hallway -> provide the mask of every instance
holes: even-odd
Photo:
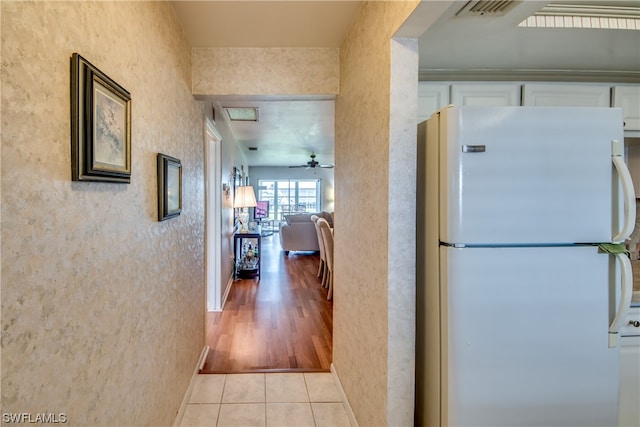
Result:
[[[329,372],[332,354],[333,302],[326,299],[327,291],[316,276],[319,260],[318,253],[303,253],[291,252],[287,257],[281,251],[278,232],[262,238],[262,261],[261,279],[242,279],[234,282],[222,312],[208,312],[206,344],[210,349],[201,373],[292,372]]]

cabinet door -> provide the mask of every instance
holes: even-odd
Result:
[[[559,106],[610,107],[610,90],[609,86],[601,85],[565,84],[552,84],[535,83],[523,85],[523,101],[522,105],[529,106]]]
[[[481,84],[453,84],[451,90],[451,94],[452,104],[459,106],[516,106],[520,105],[520,86],[514,83],[510,83],[500,84],[502,83],[488,84],[483,83]]]
[[[640,335],[633,337],[621,337],[620,342],[621,347],[620,392],[619,417],[619,426],[640,426]]]
[[[620,391],[619,414],[619,426],[640,426],[640,328],[634,326],[634,322],[640,321],[640,308],[636,307],[632,307],[624,323],[620,330],[621,337],[620,342],[621,349],[620,358]]]
[[[612,105],[614,107],[620,107],[623,112],[625,130],[640,130],[640,85],[626,85],[622,86],[614,86],[613,90]]]
[[[427,119],[436,111],[449,104],[449,84],[440,84],[428,82],[418,82],[418,123],[419,123]]]

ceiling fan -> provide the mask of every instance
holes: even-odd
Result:
[[[310,154],[311,159],[310,161],[303,165],[289,166],[291,168],[298,168],[303,167],[307,169],[312,169],[317,167],[322,168],[334,168],[334,164],[321,164],[315,160],[316,155],[312,153],[311,156]]]

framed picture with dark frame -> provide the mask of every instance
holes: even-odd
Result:
[[[241,169],[237,168],[238,167],[233,167],[232,175],[233,177],[233,184],[234,194],[235,196],[235,192],[238,187],[243,185],[242,181],[243,175]]]
[[[72,181],[92,181],[122,183],[130,183],[131,171],[131,94],[77,53],[73,53],[71,60],[71,125]]]
[[[182,165],[179,159],[161,153],[157,153],[157,172],[158,194],[158,221],[162,221],[173,218],[180,215],[182,206]]]
[[[233,184],[233,199],[234,201],[237,194],[237,188],[243,185],[243,169],[233,166],[231,176]],[[237,216],[236,211],[234,208],[234,227],[239,230],[240,223],[238,219],[238,214]],[[233,206],[233,200],[232,203]]]

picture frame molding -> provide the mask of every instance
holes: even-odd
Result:
[[[158,197],[158,221],[163,221],[180,216],[182,208],[182,165],[180,160],[162,153],[157,153],[157,175]]]
[[[71,159],[72,181],[86,181],[124,183],[130,183],[131,174],[131,96],[129,92],[76,52],[72,54],[71,61]],[[106,108],[109,115],[109,120],[100,120],[102,110]],[[106,136],[98,138],[95,134],[105,130]]]

